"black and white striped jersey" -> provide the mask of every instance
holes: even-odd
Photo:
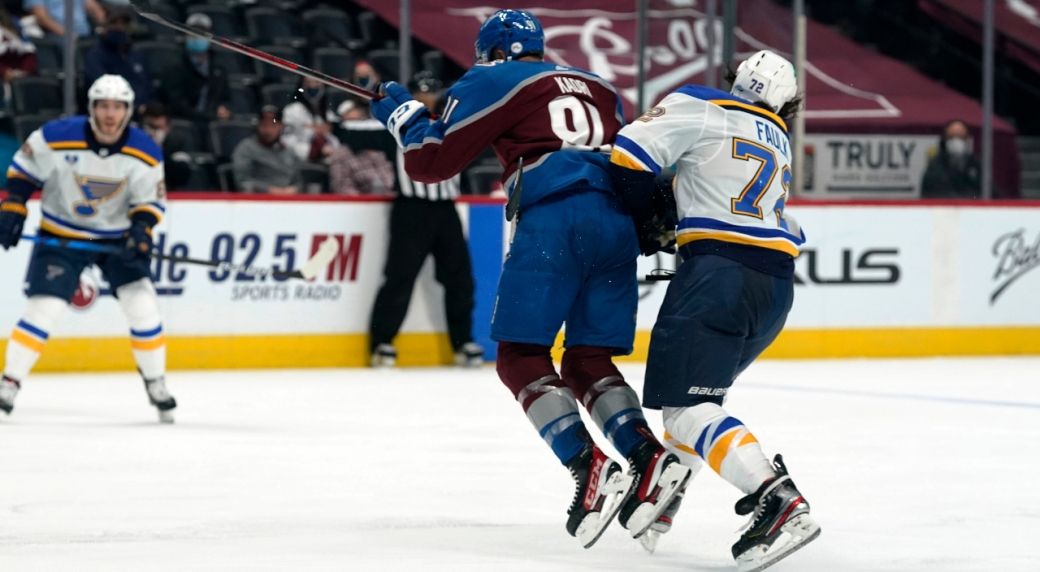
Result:
[[[431,201],[440,201],[444,200],[451,201],[458,197],[460,193],[461,175],[458,174],[447,180],[433,184],[427,184],[414,181],[408,177],[404,167],[404,159],[402,150],[398,148],[396,165],[400,194],[405,197],[423,199]]]

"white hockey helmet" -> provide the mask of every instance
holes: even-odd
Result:
[[[730,93],[750,101],[763,103],[776,113],[788,102],[795,98],[797,93],[797,80],[794,66],[787,60],[771,51],[762,50],[740,64]]]
[[[97,133],[98,129],[95,120],[94,110],[97,100],[114,100],[124,102],[127,107],[127,114],[120,127],[120,132],[127,127],[133,114],[133,105],[135,98],[135,94],[128,81],[119,75],[107,74],[98,78],[91,86],[88,91],[88,109],[90,125]]]

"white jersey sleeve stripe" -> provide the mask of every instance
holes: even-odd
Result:
[[[614,150],[619,151],[632,160],[644,170],[653,172],[655,175],[659,175],[662,170],[661,166],[656,163],[647,152],[634,141],[624,136],[618,135],[614,145]]]

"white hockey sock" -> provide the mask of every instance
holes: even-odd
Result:
[[[53,296],[37,295],[29,298],[23,318],[18,322],[7,343],[4,370],[4,376],[23,382],[37,361],[51,332],[66,312],[69,304],[64,300]]]
[[[672,441],[672,446],[686,453],[683,457],[696,456],[704,461],[725,480],[747,494],[752,494],[766,481],[776,476],[771,464],[763,453],[757,440],[746,428],[741,421],[729,416],[722,407],[713,403],[705,403],[692,407],[676,408],[664,407],[663,416],[667,439]]]
[[[151,281],[146,277],[118,288],[116,292],[121,307],[127,319],[130,329],[131,346],[136,363],[145,379],[155,379],[164,376],[166,367],[166,347],[156,291]]]

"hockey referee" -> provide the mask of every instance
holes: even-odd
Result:
[[[459,194],[460,175],[436,184],[425,184],[410,180],[405,173],[403,155],[398,148],[396,164],[398,181],[400,190],[393,203],[390,218],[390,241],[383,283],[375,300],[370,323],[371,363],[373,367],[391,367],[396,363],[397,353],[392,343],[406,316],[415,281],[428,255],[432,254],[435,262],[435,278],[444,286],[446,316],[449,335],[457,366],[478,367],[482,365],[484,349],[473,341],[471,332],[474,288],[469,252],[454,201]],[[426,71],[416,75],[409,87],[414,97],[436,114],[441,103],[442,84]]]

